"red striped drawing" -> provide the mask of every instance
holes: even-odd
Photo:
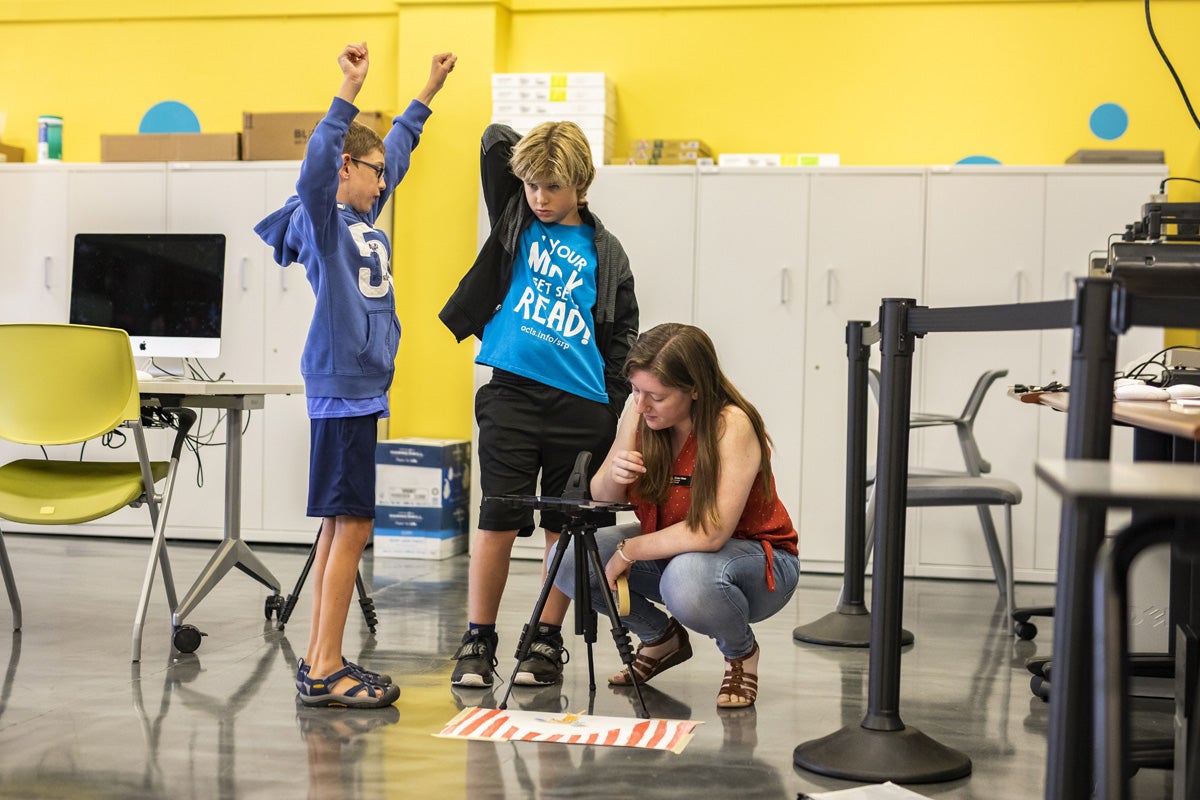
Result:
[[[566,744],[601,745],[643,748],[681,753],[693,737],[698,721],[658,719],[637,719],[590,716],[583,712],[554,714],[545,712],[469,707],[460,712],[435,736],[490,741],[560,742]]]

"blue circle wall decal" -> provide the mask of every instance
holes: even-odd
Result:
[[[1114,103],[1105,103],[1096,107],[1092,112],[1089,119],[1089,127],[1092,133],[1100,139],[1109,140],[1117,139],[1127,131],[1129,119],[1127,113],[1121,106]]]
[[[962,165],[970,165],[989,164],[994,165],[1003,163],[997,159],[990,156],[982,155],[971,155],[961,159],[955,163]]]
[[[142,134],[153,133],[199,133],[201,129],[199,121],[194,112],[185,104],[175,101],[163,101],[152,106],[143,116],[139,125],[138,132]]]

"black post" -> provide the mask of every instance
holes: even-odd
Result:
[[[793,638],[807,643],[851,647],[866,647],[870,640],[870,617],[864,602],[866,478],[867,374],[871,346],[863,344],[863,331],[870,323],[862,321],[849,321],[846,328],[848,370],[846,467],[844,581],[836,610],[810,623],[796,627],[793,631]]]
[[[859,781],[921,783],[953,780],[970,774],[971,762],[965,754],[947,747],[902,722],[899,713],[899,694],[905,522],[908,462],[908,436],[913,353],[916,339],[908,331],[908,311],[915,300],[890,298],[883,301],[880,317],[882,366],[876,488],[875,528],[878,542],[873,571],[871,637],[867,712],[859,727],[848,726],[828,736],[798,745],[794,751],[794,765],[829,776]]]

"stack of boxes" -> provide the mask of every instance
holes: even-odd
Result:
[[[522,135],[543,122],[552,121],[572,121],[579,125],[591,144],[593,160],[597,165],[608,163],[613,156],[616,121],[616,103],[615,86],[602,72],[576,73],[547,73],[494,73],[492,77],[492,93],[493,101],[492,122],[508,125]]]
[[[378,442],[376,450],[376,510],[374,536],[374,556],[426,559],[443,559],[466,551],[468,536],[471,458],[469,441],[425,438],[402,438]]]
[[[729,167],[747,167],[776,166],[791,167],[800,166],[804,167],[813,166],[838,166],[840,162],[839,154],[833,153],[722,153],[718,158],[718,166]]]
[[[304,112],[244,112],[242,133],[201,133],[101,134],[101,162],[302,160],[304,156],[308,140],[325,111]],[[359,112],[357,120],[385,136],[391,128],[393,118],[381,112]]]
[[[630,142],[627,156],[609,160],[611,164],[632,165],[685,165],[712,164],[712,151],[702,139],[635,139]]]

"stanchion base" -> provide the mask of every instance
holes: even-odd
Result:
[[[869,613],[851,614],[838,611],[834,611],[813,622],[797,627],[793,630],[793,639],[807,643],[834,646],[863,648],[869,646],[871,621]],[[901,629],[901,646],[911,645],[914,641],[914,636],[909,630]]]
[[[858,725],[844,728],[828,736],[800,744],[795,748],[793,761],[797,767],[831,777],[862,782],[930,783],[954,780],[970,775],[972,767],[970,758],[964,754],[940,744],[911,726],[895,731],[876,731]]]

